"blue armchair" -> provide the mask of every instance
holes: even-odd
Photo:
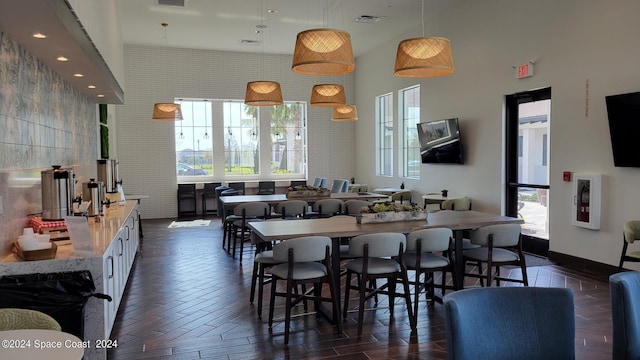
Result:
[[[623,360],[640,358],[640,300],[638,296],[640,293],[640,272],[634,271],[618,273],[611,275],[609,279],[613,329],[613,349],[612,358]]]
[[[451,360],[508,359],[544,360],[551,359],[575,359],[575,322],[573,292],[568,288],[509,287],[503,288],[470,288],[447,294],[444,298],[445,314],[445,326],[447,349],[447,358]]]

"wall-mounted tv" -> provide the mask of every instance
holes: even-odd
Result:
[[[612,146],[614,165],[617,167],[640,167],[640,149],[638,146],[638,137],[640,133],[640,91],[634,93],[606,96],[606,102],[610,134]]]
[[[434,120],[417,124],[420,147],[420,151],[422,163],[446,163],[463,164],[463,155],[459,127],[457,117],[452,119]]]

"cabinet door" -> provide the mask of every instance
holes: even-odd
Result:
[[[103,260],[103,275],[104,293],[112,297],[112,302],[104,301],[104,317],[105,335],[109,335],[116,317],[117,309],[115,305],[115,260],[112,247],[110,247],[105,253]]]

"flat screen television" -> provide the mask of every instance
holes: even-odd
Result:
[[[614,166],[619,167],[640,167],[640,147],[638,147],[638,139],[640,132],[640,92],[606,96],[606,102],[610,134],[613,154]]]
[[[420,151],[422,163],[440,163],[463,164],[463,155],[459,127],[457,117],[452,119],[434,120],[417,124],[420,147]]]

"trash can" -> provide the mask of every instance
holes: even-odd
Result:
[[[110,296],[95,292],[95,286],[90,271],[72,271],[74,272],[44,273],[21,275],[8,275],[0,278],[0,308],[20,308],[40,311],[51,316],[60,324],[62,331],[70,333],[84,340],[84,307],[89,298],[94,297],[112,301]]]

